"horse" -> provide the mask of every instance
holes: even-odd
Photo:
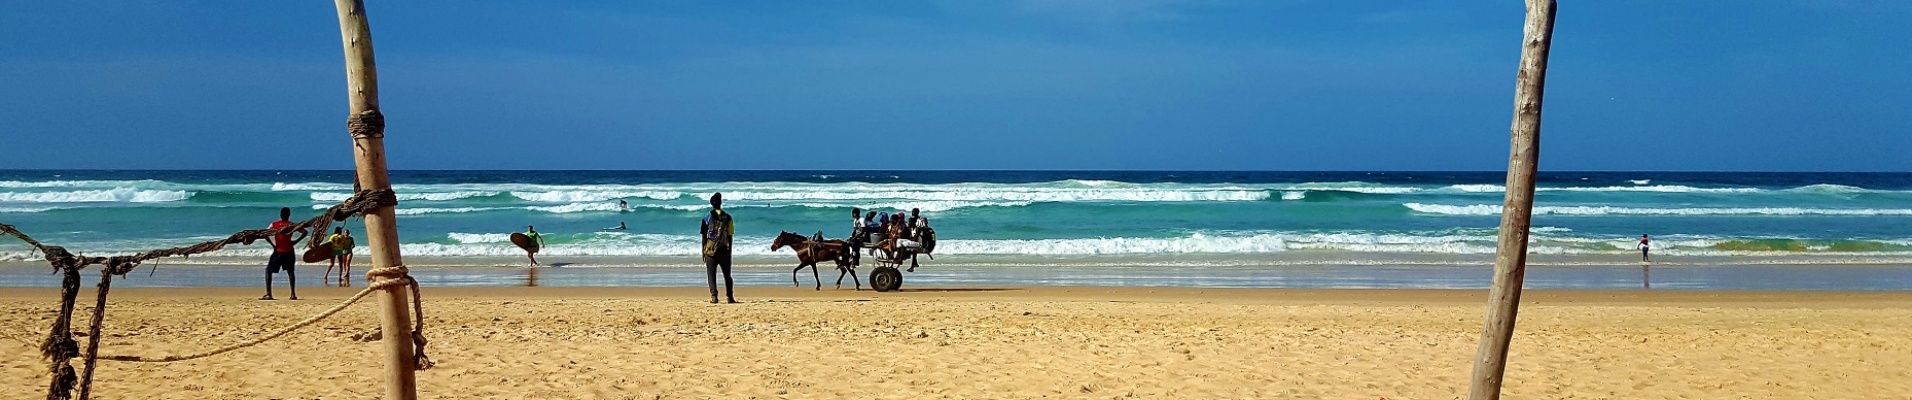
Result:
[[[848,244],[841,240],[832,240],[816,241],[802,235],[785,231],[780,233],[773,243],[771,249],[774,252],[786,246],[791,247],[796,253],[799,263],[793,270],[792,275],[793,282],[797,287],[801,287],[796,274],[806,267],[813,269],[813,277],[816,281],[816,290],[820,290],[820,270],[818,263],[827,260],[835,262],[840,273],[835,287],[840,290],[841,280],[847,275],[853,279],[855,290],[860,290],[860,280],[856,275],[855,268],[844,257]]]

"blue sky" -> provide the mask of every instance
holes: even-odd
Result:
[[[1504,170],[1523,7],[1519,1],[1054,0],[739,2],[682,1],[440,2],[369,0],[392,167],[406,169],[1131,169],[1318,170]],[[1543,170],[1912,171],[1912,73],[1912,1],[1709,1],[1567,1],[1559,10],[1543,128]],[[145,168],[342,169],[350,167],[341,45],[329,1],[75,1],[5,1],[0,23],[0,120],[6,121],[1,168]]]

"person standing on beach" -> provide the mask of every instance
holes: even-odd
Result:
[[[295,230],[300,236],[296,239],[292,238],[293,232],[282,232],[278,230],[294,225],[289,220],[291,213],[290,208],[281,207],[279,220],[272,222],[267,228],[275,231],[272,239],[273,251],[269,258],[266,268],[265,287],[266,292],[259,300],[275,300],[272,291],[272,275],[283,269],[287,273],[290,295],[289,300],[298,300],[296,293],[296,278],[294,270],[297,257],[295,253],[294,243],[303,240],[309,233],[303,229]]]
[[[723,275],[725,292],[728,303],[739,303],[735,300],[733,282],[731,275],[732,259],[731,249],[734,235],[734,222],[732,216],[721,209],[722,198],[720,193],[715,193],[709,198],[712,209],[702,221],[700,232],[702,239],[702,256],[707,268],[707,278],[710,287],[711,303],[715,304],[719,302],[716,278],[720,268]]]
[[[1650,248],[1650,239],[1647,234],[1643,234],[1639,240],[1638,247],[1641,253],[1643,263],[1650,262],[1649,252]]]
[[[846,241],[847,246],[840,256],[843,262],[850,265],[856,265],[860,260],[860,247],[866,233],[864,229],[864,220],[862,212],[859,208],[852,207],[852,229],[851,233]]]

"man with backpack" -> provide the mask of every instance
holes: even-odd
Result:
[[[731,216],[721,208],[721,193],[715,193],[709,198],[712,209],[703,220],[700,230],[703,260],[707,267],[707,278],[710,286],[711,304],[719,303],[716,277],[720,267],[723,275],[725,292],[728,303],[738,303],[734,297],[733,281],[731,276],[732,258],[732,248],[734,233],[734,222]]]

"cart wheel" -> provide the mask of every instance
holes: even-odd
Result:
[[[886,266],[873,269],[869,279],[873,289],[879,292],[889,292],[898,290],[902,283],[902,274],[897,268]]]

